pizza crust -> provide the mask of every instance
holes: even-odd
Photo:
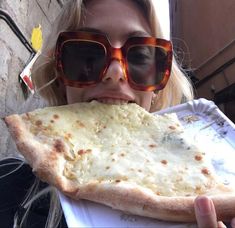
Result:
[[[66,165],[67,160],[65,158],[67,153],[68,157],[70,153],[68,146],[59,136],[51,141],[47,141],[45,145],[38,141],[33,134],[29,132],[29,126],[26,126],[25,122],[21,116],[17,115],[14,115],[4,118],[14,139],[19,150],[28,162],[38,177],[42,180],[57,187],[63,193],[76,200],[85,199],[104,204],[109,206],[115,209],[119,209],[137,215],[160,219],[160,220],[180,222],[192,222],[196,221],[193,206],[196,196],[183,197],[179,196],[173,197],[163,196],[159,196],[147,189],[124,181],[114,182],[101,181],[99,180],[81,184],[73,180],[73,178],[69,179],[64,174],[64,168]],[[213,195],[207,194],[213,201],[215,205],[218,220],[227,221],[233,218],[235,209],[235,193],[233,189],[231,191],[225,187],[221,186],[221,194]]]
[[[194,203],[195,197],[172,197],[156,196],[139,188],[132,188],[131,186],[125,185],[113,186],[109,184],[91,184],[91,185],[84,187],[77,192],[78,196],[68,195],[76,200],[80,198],[86,199],[107,205],[115,209],[119,209],[129,213],[158,219],[167,221],[178,222],[195,222]],[[209,196],[213,201],[215,205],[218,220],[225,221],[229,221],[234,217],[235,203],[235,195],[221,195],[219,196]]]
[[[43,145],[34,139],[33,135],[28,131],[23,120],[17,115],[13,115],[5,118],[5,123],[9,126],[9,130],[14,139],[18,149],[32,168],[32,170],[42,181],[47,182],[55,186],[61,190],[61,191],[70,193],[75,191],[74,188],[75,188],[74,183],[63,176],[63,166],[65,162],[63,158],[63,154],[59,154],[50,148],[46,147],[43,147]]]

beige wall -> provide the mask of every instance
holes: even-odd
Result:
[[[19,81],[19,75],[22,71],[30,57],[30,53],[11,30],[8,24],[4,20],[0,18],[0,117],[3,117],[9,114],[17,112],[22,109],[22,106],[25,100]],[[67,1],[51,0],[6,0],[2,1],[0,0],[0,8],[9,14],[28,41],[30,42],[31,33],[33,28],[41,24],[44,38],[50,31],[52,22],[58,14],[61,8],[59,3]],[[12,143],[4,122],[0,118],[0,159],[9,156],[17,155],[16,151]]]

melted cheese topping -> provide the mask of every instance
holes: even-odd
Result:
[[[65,177],[75,182],[79,185],[84,185],[95,182],[103,183],[118,184],[122,182],[150,190],[155,194],[163,196],[189,196],[193,195],[204,194],[215,188],[217,184],[214,177],[214,172],[209,159],[202,151],[185,137],[184,132],[175,114],[163,115],[153,115],[147,112],[136,104],[114,105],[102,104],[95,101],[89,103],[82,103],[64,106],[47,108],[32,112],[25,115],[24,118],[36,140],[40,140],[45,147],[51,148],[58,153],[63,154],[65,160],[63,173]]]

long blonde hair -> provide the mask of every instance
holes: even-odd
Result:
[[[66,104],[66,99],[65,94],[61,90],[58,83],[54,82],[57,76],[57,73],[55,69],[55,62],[53,55],[57,38],[61,31],[69,31],[78,29],[81,23],[81,19],[86,10],[86,2],[91,0],[72,0],[67,3],[52,29],[52,31],[47,39],[43,48],[42,53],[34,65],[32,71],[32,77],[35,88],[40,90],[40,95],[48,101],[50,105],[57,105]],[[165,88],[157,93],[156,99],[152,108],[151,111],[155,111],[184,102],[193,98],[193,90],[191,85],[187,78],[181,70],[173,57],[173,62],[171,76]],[[153,36],[161,38],[164,38],[159,21],[155,12],[152,2],[154,0],[132,0],[136,2],[145,15],[149,23]]]

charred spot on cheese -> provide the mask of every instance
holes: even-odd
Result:
[[[85,150],[82,149],[78,151],[78,155],[82,155],[86,153]]]
[[[61,153],[65,151],[65,147],[63,143],[60,139],[56,139],[54,143],[54,148],[56,152]]]
[[[165,165],[167,165],[168,161],[167,163],[167,160],[161,160],[161,163]]]
[[[149,147],[152,148],[156,148],[158,146],[155,144],[150,144]]]
[[[42,121],[40,120],[38,120],[35,122],[36,126],[40,127],[41,125],[42,127]]]
[[[194,157],[196,161],[201,161],[203,159],[202,155],[198,154],[200,155],[195,155],[195,157]]]
[[[81,156],[85,154],[91,153],[93,151],[91,149],[87,149],[87,150],[82,149],[78,151],[78,155],[82,155]]]
[[[85,127],[85,124],[79,120],[76,120],[76,124],[80,127],[82,128]]]
[[[206,168],[204,168],[200,171],[205,175],[210,175],[210,171]]]
[[[174,130],[178,129],[175,127],[177,126],[169,126],[169,129]]]
[[[55,120],[58,119],[59,119],[59,115],[58,114],[54,114],[53,117]]]

